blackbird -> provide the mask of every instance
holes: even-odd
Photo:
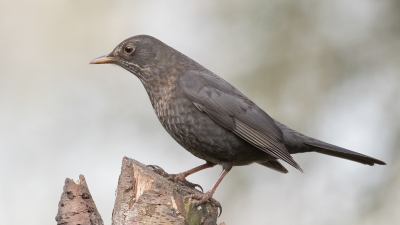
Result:
[[[144,86],[149,97],[154,110],[163,127],[180,145],[195,156],[206,161],[204,164],[179,174],[170,175],[174,181],[194,186],[196,185],[186,181],[186,177],[198,171],[218,165],[222,166],[223,170],[215,183],[209,191],[203,194],[192,194],[192,198],[199,200],[198,205],[208,201],[220,207],[219,203],[211,198],[220,183],[233,166],[240,166],[257,163],[282,173],[289,172],[278,160],[282,160],[297,169],[303,171],[290,154],[309,152],[315,152],[346,159],[371,166],[375,164],[386,165],[383,161],[306,136],[288,127],[272,118],[252,101],[229,83],[190,58],[155,38],[147,35],[138,35],[127,39],[120,43],[110,54],[99,57],[89,63],[94,64],[104,64],[109,63],[117,65],[127,70],[137,76]]]

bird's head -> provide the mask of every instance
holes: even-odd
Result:
[[[150,70],[156,66],[154,65],[163,65],[166,58],[170,58],[168,56],[168,50],[169,46],[165,45],[164,43],[153,37],[146,35],[138,35],[127,39],[120,43],[111,53],[107,55],[101,56],[91,61],[90,64],[114,64],[122,67],[136,75],[140,78],[143,77],[146,70]]]

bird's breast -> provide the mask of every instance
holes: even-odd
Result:
[[[235,165],[245,165],[260,159],[264,157],[265,153],[251,145],[230,131],[224,128],[217,123],[209,116],[205,113],[200,111],[186,95],[182,91],[173,79],[159,79],[152,82],[141,82],[143,83],[151,101],[154,110],[160,122],[167,132],[183,147],[195,156],[214,163],[219,164],[226,162],[231,162]]]
[[[265,153],[258,150],[240,138],[230,131],[222,127],[218,124],[205,113],[200,111],[189,99],[184,96],[176,96],[168,94],[155,98],[153,104],[154,110],[161,123],[168,133],[182,146],[194,155],[205,160],[219,164],[222,162],[232,162],[239,165],[245,165],[255,160],[253,156]],[[254,150],[256,154],[251,154]]]

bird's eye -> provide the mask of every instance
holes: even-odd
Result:
[[[131,45],[127,45],[124,49],[124,53],[130,55],[128,54],[132,54],[134,50],[134,47]]]

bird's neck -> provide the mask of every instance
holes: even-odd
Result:
[[[177,81],[179,77],[178,75],[179,73],[178,69],[174,68],[169,69],[165,68],[161,69],[159,68],[155,70],[148,71],[150,75],[145,75],[139,78],[144,86],[152,104],[154,109],[158,108],[163,105],[169,103],[176,95],[177,91]]]

